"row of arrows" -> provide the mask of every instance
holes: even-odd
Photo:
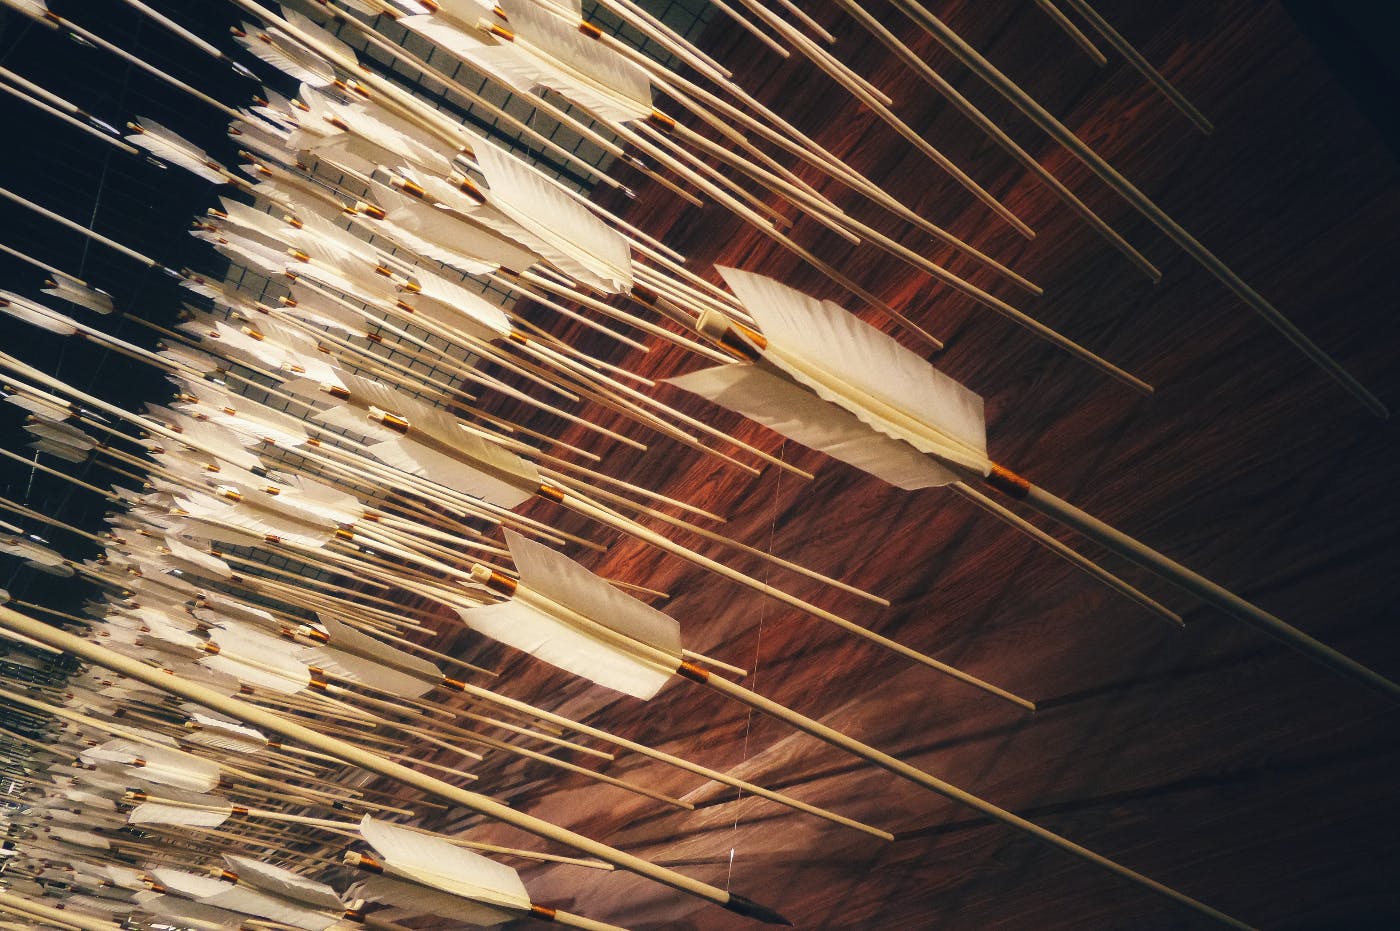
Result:
[[[824,276],[921,349],[942,346],[927,330],[794,239],[791,210],[852,243],[869,244],[1140,391],[1146,383],[836,205],[809,180],[817,174],[1030,296],[1040,287],[912,210],[747,93],[718,62],[627,0],[600,5],[673,57],[664,65],[594,25],[568,0],[357,0],[277,10],[238,0],[234,43],[296,92],[265,89],[244,109],[213,98],[33,0],[3,0],[9,8],[126,60],[224,117],[241,162],[232,168],[173,129],[137,116],[123,132],[21,75],[0,68],[1,89],[132,158],[148,158],[227,189],[189,231],[229,261],[273,283],[260,294],[136,250],[10,189],[0,195],[178,282],[189,298],[174,329],[123,313],[159,338],[155,349],[116,336],[80,315],[118,316],[110,294],[9,244],[2,249],[48,274],[41,297],[0,290],[0,311],[52,334],[82,340],[167,376],[174,396],[133,411],[0,350],[5,398],[26,412],[25,439],[41,456],[72,466],[96,461],[136,484],[101,488],[36,459],[31,464],[112,505],[102,534],[4,498],[6,551],[39,571],[80,578],[96,587],[81,616],[13,599],[0,616],[16,655],[43,672],[76,657],[83,669],[45,684],[7,665],[2,686],[14,807],[0,910],[24,923],[109,930],[117,919],[188,928],[390,928],[424,914],[482,926],[528,917],[586,929],[616,926],[533,901],[517,873],[492,855],[578,868],[582,903],[590,871],[625,870],[758,921],[784,922],[774,909],[463,788],[485,755],[520,758],[682,811],[691,803],[595,767],[632,753],[885,842],[893,833],[480,685],[496,675],[420,643],[442,617],[603,688],[646,702],[677,680],[718,693],[1028,836],[1230,926],[1243,922],[740,684],[748,671],[691,650],[649,579],[603,579],[560,550],[600,551],[594,539],[539,519],[538,501],[665,553],[1028,712],[1035,703],[730,565],[738,554],[867,604],[885,599],[713,531],[721,515],[608,474],[600,448],[647,453],[647,436],[665,437],[727,469],[805,471],[659,399],[658,383],[609,358],[664,346],[707,365],[666,382],[901,489],[947,487],[1171,625],[1178,614],[1016,513],[1027,507],[1394,701],[1400,686],[1155,549],[1113,528],[991,458],[981,396],[851,311],[750,270],[689,268],[683,255],[403,86],[369,49],[491,112],[559,165],[630,196],[622,183],[384,34],[393,25],[533,103],[545,115],[692,205],[717,204]],[[901,0],[892,6],[1031,119],[1374,412],[1383,405],[1183,228],[924,6]],[[1022,236],[1034,231],[896,115],[891,99],[831,53],[832,37],[795,3],[714,5],[780,54],[806,57]],[[1154,266],[866,9],[844,0],[837,5],[1154,280]],[[498,847],[424,830],[388,783],[414,788],[426,806],[465,811],[518,828],[571,853]],[[1210,125],[1085,1],[1066,5],[1206,131]],[[227,52],[138,0],[121,1],[211,58],[254,76]],[[72,559],[25,526],[50,525],[102,548],[97,559]],[[1096,44],[1049,0],[1037,2],[1090,56]],[[608,347],[592,354],[538,323],[547,317]],[[502,417],[481,395],[508,399],[528,417]],[[523,302],[512,309],[482,296],[486,284]]]

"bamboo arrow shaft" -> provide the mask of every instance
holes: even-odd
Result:
[[[886,840],[893,840],[893,836],[887,832],[805,802],[645,745],[610,733],[476,686],[465,685],[462,689],[463,693],[610,743],[628,750],[780,804],[871,835]]]
[[[559,503],[599,522],[630,534],[667,552],[679,556],[716,574],[834,625],[859,637],[1027,710],[1034,710],[1033,703],[997,686],[991,684],[772,586],[758,581],[724,564],[699,554],[664,537],[573,492],[563,492]]]
[[[708,541],[741,551],[803,576],[885,607],[889,606],[889,600],[870,593],[850,584],[815,571],[766,551],[726,537],[654,509],[640,505],[599,489],[593,489],[593,494],[598,494],[618,505],[623,506],[696,535]],[[564,479],[544,469],[542,473],[558,482]]]
[[[1222,912],[1086,848],[884,752],[878,750],[727,680],[687,663],[680,668],[679,674],[709,687],[748,706],[786,722],[810,735],[868,761],[894,774],[926,788],[1044,843],[1078,857],[1226,925],[1243,929],[1251,927]]]
[[[39,13],[24,3],[13,0],[5,0],[5,5],[39,21],[55,24],[95,46],[99,47],[138,68],[223,112],[232,119],[242,122],[244,118],[242,114],[208,95],[156,68],[143,60],[71,21],[47,12]]]
[[[1052,0],[1035,0],[1036,5],[1098,66],[1102,67],[1107,64],[1107,58],[1097,47],[1055,4]]]
[[[121,926],[113,922],[94,918],[71,909],[60,909],[47,906],[11,892],[0,891],[0,905],[26,917],[26,927],[35,921],[63,928],[72,928],[81,931],[121,931]]]
[[[1008,208],[983,188],[956,164],[900,118],[890,108],[888,98],[880,99],[879,93],[815,43],[803,36],[755,0],[741,0],[757,15],[774,28],[782,32],[815,64],[936,165],[957,181],[964,189],[1023,237],[1033,240],[1035,232]]]
[[[43,216],[129,257],[151,268],[162,268],[162,264],[143,254],[56,213],[40,206],[4,188],[0,188],[0,196]]]
[[[1319,347],[1260,294],[1084,142],[916,0],[893,0],[895,6],[932,35],[968,68],[992,86],[1155,225],[1184,251],[1203,266],[1243,302],[1254,310],[1377,417],[1388,417],[1387,407],[1352,375]]]
[[[1400,702],[1400,685],[1317,640],[1272,614],[1058,497],[1006,470],[995,467],[990,477],[983,480],[993,488],[1016,499],[1126,558],[1145,567],[1218,608],[1252,625],[1293,648],[1396,702]]]
[[[1149,611],[1178,626],[1183,625],[1179,615],[1060,541],[1031,524],[990,498],[961,482],[947,486],[949,490],[971,502],[988,513],[1025,534],[1088,575]]]
[[[107,134],[96,128],[41,100],[23,93],[7,84],[0,83],[0,90],[51,115],[107,144],[133,155],[140,155],[139,150],[117,138]]]
[[[364,751],[342,740],[326,737],[309,728],[242,701],[224,695],[173,674],[160,671],[0,606],[0,624],[161,690],[198,703],[251,725],[418,789],[430,795],[531,833],[560,843],[677,890],[761,920],[782,922],[781,917],[746,899],[527,814],[512,809],[483,795],[465,790]]]
[[[1154,282],[1161,280],[1161,273],[1154,265],[1077,196],[1047,168],[1017,143],[993,121],[855,0],[836,0],[842,9],[862,24],[886,47],[968,119],[980,128],[988,137],[1049,188],[1068,207],[1103,238],[1117,249]]]
[[[1092,6],[1084,0],[1064,0],[1068,6],[1085,19],[1104,40],[1120,54],[1169,101],[1204,134],[1210,134],[1214,131],[1211,122],[1129,42]]]

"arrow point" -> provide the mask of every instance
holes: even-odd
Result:
[[[767,923],[792,927],[793,923],[774,910],[753,901],[738,894],[730,893],[729,900],[724,906],[727,910]]]

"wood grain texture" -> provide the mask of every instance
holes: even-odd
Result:
[[[1175,632],[946,492],[902,493],[661,385],[657,395],[817,474],[807,483],[771,468],[755,479],[625,424],[620,429],[653,445],[645,455],[566,429],[563,437],[603,454],[615,474],[725,514],[724,532],[891,598],[884,610],[742,558],[733,564],[1042,704],[1034,718],[546,505],[529,513],[611,544],[606,556],[570,551],[599,573],[666,590],[691,647],[753,670],[747,685],[1245,920],[1270,928],[1392,927],[1400,920],[1397,710],[1131,566],[1106,562],[1185,615],[1187,629]],[[1165,271],[1155,288],[848,20],[822,4],[803,5],[837,36],[837,53],[892,96],[897,110],[1038,231],[1025,242],[806,64],[780,61],[719,19],[704,43],[746,86],[913,206],[1045,287],[1034,300],[804,171],[837,202],[1154,383],[1155,396],[1139,397],[879,253],[798,222],[796,237],[948,343],[937,364],[986,396],[994,457],[1390,676],[1400,675],[1392,596],[1400,499],[1393,486],[1396,428],[1372,418],[1076,164],[882,5],[874,10]],[[1121,60],[1100,72],[1029,2],[935,3],[933,7],[1393,405],[1400,397],[1394,321],[1400,192],[1395,163],[1276,4],[1237,0],[1154,5],[1104,0],[1098,8],[1215,122],[1215,135],[1202,138]],[[947,802],[678,680],[650,704],[616,696],[488,643],[444,618],[437,647],[501,669],[504,691],[896,831],[888,845],[624,754],[605,769],[698,802],[689,814],[496,755],[474,770],[516,806],[760,900],[810,929],[1171,928],[1196,926],[1197,918],[1066,856],[1040,848]],[[628,178],[642,193],[626,216],[686,253],[697,270],[722,262],[761,272],[859,311],[858,302],[717,210],[698,211],[658,188]],[[537,899],[635,928],[730,929],[750,923],[627,876],[540,865],[524,872]],[[652,378],[694,369],[699,361],[662,348],[624,362]],[[443,815],[436,825],[511,844],[520,836]],[[612,344],[578,332],[579,343],[601,354]]]

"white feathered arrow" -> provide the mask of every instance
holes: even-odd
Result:
[[[351,764],[424,790],[437,798],[553,840],[742,915],[771,923],[788,924],[779,914],[744,897],[697,880],[508,807],[482,795],[471,792],[390,761],[347,742],[320,733],[284,717],[197,684],[181,676],[157,670],[91,642],[63,632],[0,605],[0,625],[165,692],[196,702],[213,710]]]
[[[889,833],[843,816],[712,769],[480,687],[444,676],[434,664],[383,643],[327,616],[320,618],[327,633],[313,632],[313,639],[328,643],[312,660],[316,666],[326,671],[388,693],[411,699],[418,698],[435,686],[504,707],[516,712],[601,740],[724,784],[886,840],[894,839]]]
[[[736,329],[716,319],[711,335],[750,363],[723,366],[672,379],[672,383],[739,412],[791,438],[851,464],[901,488],[912,489],[962,482],[983,484],[1042,513],[1351,678],[1400,702],[1400,686],[1235,594],[1041,488],[988,457],[981,397],[937,370],[890,337],[829,302],[820,301],[763,276],[731,269],[720,271],[763,333]]]
[[[533,903],[516,870],[440,839],[367,817],[360,824],[360,834],[375,849],[376,857],[347,851],[345,862],[377,875],[356,886],[355,894],[415,912],[433,914],[480,926],[493,926],[524,916],[590,931],[623,931],[620,927]]]
[[[330,409],[330,422],[362,430],[377,426],[389,438],[370,447],[371,453],[394,467],[510,510],[536,497],[552,501],[603,524],[633,536],[738,583],[812,615],[906,657],[1029,710],[1033,703],[904,645],[691,550],[602,505],[556,479],[545,483],[533,464],[479,436],[466,432],[450,414],[416,401],[388,387],[343,373],[337,373],[340,384],[316,385],[309,381],[290,382],[287,387],[305,393],[314,391],[329,395],[340,404]]]
[[[505,531],[520,577],[518,582],[478,565],[472,576],[510,599],[496,605],[458,612],[470,627],[594,682],[643,699],[650,699],[675,675],[706,686],[923,787],[1056,848],[1072,854],[1219,921],[1246,928],[1229,916],[915,767],[732,682],[682,655],[678,622],[608,584],[577,563],[537,543]]]

